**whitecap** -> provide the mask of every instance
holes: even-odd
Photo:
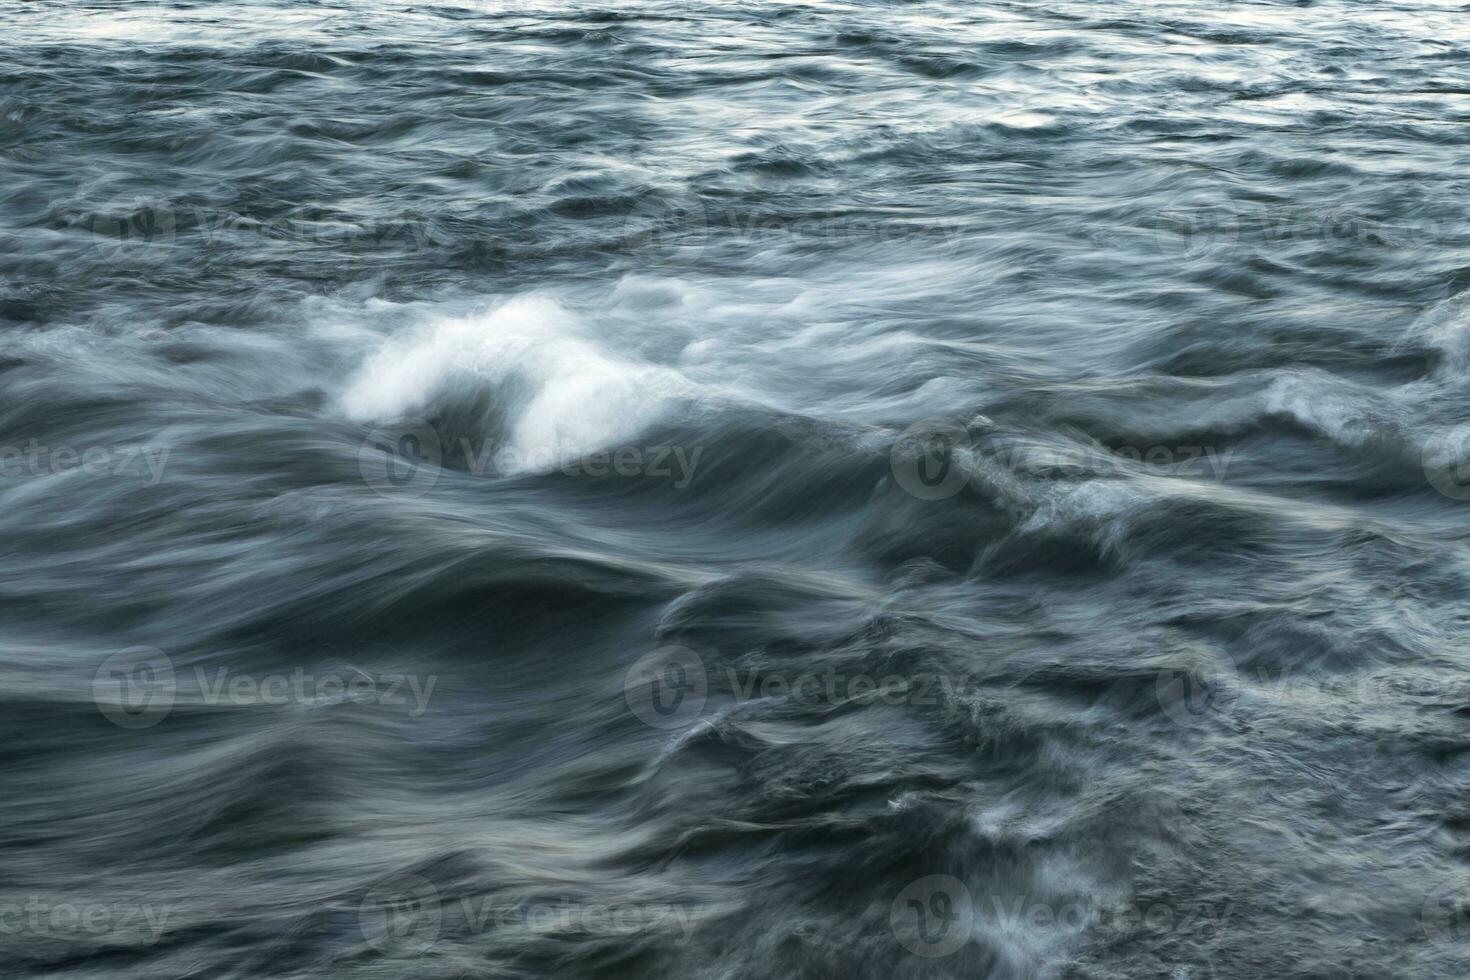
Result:
[[[550,297],[532,293],[513,298],[484,313],[431,320],[407,336],[390,340],[365,360],[339,399],[346,416],[365,423],[432,413],[446,402],[492,388],[492,396],[508,421],[504,458],[515,462],[511,469],[526,472],[547,470],[592,452],[628,441],[659,419],[671,405],[692,395],[694,386],[673,368],[617,357],[589,339],[578,316]]]

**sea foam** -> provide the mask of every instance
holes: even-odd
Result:
[[[616,357],[586,337],[580,318],[549,296],[527,293],[487,311],[462,317],[432,320],[407,335],[391,339],[363,362],[339,399],[344,413],[358,422],[377,422],[406,416],[431,415],[449,401],[482,393],[487,385],[507,421],[505,448],[527,469],[552,466],[635,437],[677,401],[692,394],[692,384],[673,368]]]

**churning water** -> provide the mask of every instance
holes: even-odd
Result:
[[[1449,978],[1470,969],[1470,293],[1470,5],[1402,0],[927,0],[2,2],[0,20],[0,973],[12,978],[1043,978]]]

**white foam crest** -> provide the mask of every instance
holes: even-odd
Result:
[[[1424,343],[1445,353],[1452,368],[1462,371],[1470,357],[1470,289],[1452,296],[1430,307],[1411,323],[1399,345],[1399,349],[1412,342]]]
[[[1089,480],[1068,487],[1046,497],[1020,528],[1022,534],[1036,534],[1084,528],[1090,529],[1091,535],[1105,551],[1116,551],[1127,537],[1133,518],[1148,508],[1167,500],[1168,494],[1155,487],[1153,493],[1134,483],[1118,480]]]
[[[530,393],[507,408],[510,425],[505,458],[519,460],[521,470],[548,469],[600,449],[613,447],[648,427],[676,400],[692,395],[692,384],[674,369],[615,357],[585,337],[577,317],[548,296],[528,294],[510,300],[486,313],[433,321],[404,338],[394,338],[365,361],[339,399],[345,413],[356,421],[371,422],[430,413],[435,403],[460,391],[485,385],[500,386],[499,398],[510,399],[507,382],[521,381]]]
[[[1275,378],[1265,392],[1265,407],[1269,412],[1288,415],[1298,422],[1343,447],[1356,448],[1391,427],[1391,419],[1365,405],[1364,393],[1359,387],[1320,371],[1287,371]]]

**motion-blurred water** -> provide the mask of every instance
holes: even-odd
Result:
[[[1457,2],[578,0],[539,3],[275,2],[3,2],[0,10],[0,973],[21,978],[907,977],[1442,978],[1470,973],[1470,554],[1470,227],[1470,6]]]

